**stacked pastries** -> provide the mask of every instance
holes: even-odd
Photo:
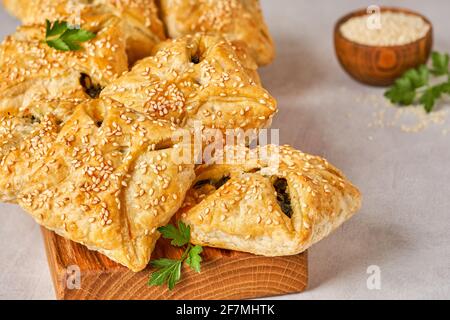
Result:
[[[1,82],[0,87],[0,136],[1,140],[0,151],[0,201],[16,202],[18,192],[27,184],[31,164],[45,156],[65,122],[70,118],[77,105],[98,96],[100,89],[127,70],[127,59],[123,37],[121,36],[117,18],[111,16],[101,22],[93,21],[84,25],[86,29],[96,32],[96,39],[85,44],[83,51],[65,52],[54,50],[41,41],[46,29],[41,25],[20,26],[15,34],[7,37],[0,47]]]
[[[47,19],[52,21],[57,20],[63,20],[75,25],[84,24],[88,20],[96,19],[94,20],[100,22],[107,17],[113,15],[120,21],[120,29],[126,41],[127,51],[130,64],[150,54],[153,46],[161,41],[165,39],[164,27],[158,16],[158,12],[154,0],[95,0],[91,1],[83,0],[3,0],[4,5],[8,11],[20,19],[25,24],[32,24],[41,23]]]
[[[0,45],[1,82],[0,93],[0,200],[19,204],[43,226],[101,253],[135,271],[140,271],[147,266],[159,234],[157,230],[176,216],[191,225],[193,243],[266,255],[288,255],[300,253],[327,235],[355,213],[361,204],[359,192],[340,172],[322,159],[304,154],[289,147],[263,147],[253,150],[245,149],[244,156],[225,164],[206,164],[196,167],[193,162],[179,163],[181,144],[176,142],[179,136],[191,136],[198,122],[203,129],[235,130],[268,128],[277,110],[276,100],[262,87],[256,66],[269,63],[273,58],[273,44],[262,17],[258,1],[233,0],[159,1],[161,15],[153,0],[52,0],[16,1],[4,0],[4,5],[26,23]],[[83,49],[75,52],[62,52],[51,48],[41,41],[45,35],[42,18],[78,21],[82,28],[96,33],[95,38],[83,44]],[[262,150],[277,155],[279,162],[275,167],[269,160],[274,156],[253,159]],[[165,38],[163,22],[171,40],[159,42]],[[188,152],[195,160],[198,155],[190,148]]]
[[[131,63],[149,55],[152,47],[166,37],[164,30],[171,39],[198,32],[215,33],[222,34],[225,38],[240,47],[248,47],[248,51],[252,58],[260,65],[267,65],[274,59],[274,49],[273,42],[263,18],[258,0],[128,0],[3,0],[5,7],[26,24],[39,23],[46,19],[57,20],[66,20],[72,23],[82,23],[86,17],[96,16],[100,18],[106,14],[113,14],[121,19]]]

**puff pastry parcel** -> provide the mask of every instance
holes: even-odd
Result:
[[[58,20],[65,20],[72,24],[83,24],[88,20],[93,19],[101,21],[107,16],[114,15],[120,19],[121,23],[121,28],[127,43],[127,51],[130,64],[150,54],[153,46],[157,43],[165,38],[164,26],[158,17],[158,11],[154,0],[46,0],[2,0],[8,11],[19,18],[26,24],[43,23],[47,18],[51,21]]]
[[[111,259],[124,265],[134,271],[139,271],[145,268],[149,261],[151,253],[159,236],[157,228],[166,224],[180,207],[187,191],[195,177],[193,164],[178,164],[179,149],[171,142],[178,129],[168,122],[153,120],[132,110],[127,109],[115,101],[96,99],[79,105],[76,110],[57,135],[56,140],[48,150],[41,149],[46,155],[29,165],[30,174],[29,183],[25,184],[18,197],[18,203],[35,218],[37,222],[64,237],[83,244],[106,255]]]
[[[220,36],[214,35],[195,34],[186,36],[175,40],[169,40],[161,43],[157,46],[155,56],[148,57],[138,62],[132,70],[113,82],[102,91],[101,96],[114,99],[129,107],[157,118],[169,120],[178,125],[185,127],[194,127],[196,122],[207,128],[226,129],[233,129],[237,128],[248,129],[262,128],[270,125],[272,118],[277,111],[276,102],[265,89],[261,87],[243,65],[237,53],[229,43]]]
[[[225,36],[229,41],[248,45],[251,55],[259,65],[267,65],[274,59],[274,45],[261,11],[259,0],[160,0],[160,8],[163,19],[170,37],[174,38],[197,32],[219,33]]]
[[[68,99],[80,101],[97,97],[103,87],[127,70],[127,59],[124,40],[121,35],[120,22],[117,18],[111,16],[100,23],[94,22],[86,24],[82,27],[96,33],[96,37],[90,41],[83,44],[83,50],[66,52],[53,49],[43,42],[45,38],[45,27],[41,25],[20,26],[15,34],[7,37],[0,46],[0,111],[14,107],[18,109],[25,109],[38,100]]]
[[[242,251],[265,256],[278,256],[298,254],[325,237],[347,220],[361,207],[360,192],[345,178],[341,172],[323,159],[300,152],[288,146],[279,147],[265,146],[250,151],[244,148],[227,149],[225,161],[233,164],[218,164],[204,165],[198,168],[195,184],[188,194],[181,216],[192,227],[192,239],[195,244]]]

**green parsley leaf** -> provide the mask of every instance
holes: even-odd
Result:
[[[49,20],[46,20],[46,35],[45,42],[51,47],[58,50],[63,51],[76,51],[81,49],[80,43],[88,41],[92,39],[97,35],[89,31],[82,29],[69,26],[68,22],[62,21],[56,21],[52,24]]]
[[[445,75],[449,73],[449,64],[450,58],[449,54],[442,54],[437,52],[433,52],[432,55],[432,66],[431,73],[438,76]]]
[[[69,28],[68,23],[63,21],[55,21],[53,24],[53,26],[49,20],[46,20],[46,37],[47,39],[61,35]]]
[[[416,89],[425,86],[429,81],[429,72],[428,68],[424,65],[420,65],[417,69],[412,69],[408,71],[405,73],[405,77],[410,79],[411,82],[414,89]]]
[[[426,65],[422,65],[416,68],[411,69],[404,73],[400,78],[395,81],[394,85],[385,92],[385,97],[393,103],[403,106],[408,106],[417,103],[422,104],[427,113],[432,111],[438,99],[442,97],[443,94],[450,94],[450,77],[449,66],[450,58],[448,54],[442,54],[437,52],[433,52],[432,57],[432,65],[429,69]],[[439,76],[448,75],[448,80],[446,82],[431,86],[430,83],[430,75]],[[437,79],[432,79],[436,82]]]
[[[448,94],[450,94],[450,80],[449,78],[449,82],[445,83],[441,85],[442,87],[442,92]]]
[[[151,265],[158,270],[152,273],[149,280],[148,285],[153,286],[151,285],[159,286],[167,284],[170,290],[172,290],[181,278],[181,269],[184,262],[194,270],[199,273],[201,269],[200,265],[202,261],[201,255],[203,249],[200,245],[192,246],[190,243],[190,227],[180,221],[178,224],[178,228],[173,225],[169,225],[157,229],[160,231],[164,238],[172,240],[172,245],[180,247],[187,245],[186,249],[181,258],[177,260],[162,258],[151,262]]]
[[[200,255],[203,251],[203,247],[197,245],[190,250],[186,259],[186,264],[190,266],[190,268],[194,270],[195,272],[200,273],[201,271],[201,267],[200,265],[202,261],[202,259]]]
[[[152,273],[151,277],[149,281],[149,285],[153,285],[157,286],[164,285],[166,282],[168,285],[170,290],[172,290],[181,277],[181,271],[182,261],[177,260],[161,259],[166,261],[162,262],[158,260],[151,263],[156,267],[160,268],[157,272]],[[164,265],[164,268],[159,266]]]
[[[393,87],[392,87],[387,91],[385,92],[385,96],[393,103],[403,105],[410,105],[413,103],[416,96],[415,89],[412,80],[408,77],[403,77],[398,79],[397,79]]]
[[[435,104],[436,98],[435,90],[432,89],[434,88],[430,88],[426,90],[420,98],[419,100],[420,102],[424,107],[427,113],[431,112]]]
[[[173,290],[173,289],[178,281],[179,282],[181,278],[181,273],[182,261],[178,261],[178,263],[173,267],[168,279],[168,284],[169,290]]]
[[[170,267],[173,263],[179,261],[177,260],[168,259],[164,258],[160,258],[162,259],[155,260],[151,262],[152,266],[156,268],[163,268]]]
[[[172,240],[171,243],[174,246],[181,247],[189,243],[190,241],[190,227],[185,225],[182,221],[178,222],[178,229],[174,226],[173,225],[169,225],[162,227],[161,227],[157,230],[162,234],[163,238]]]
[[[49,40],[45,42],[51,47],[58,50],[63,51],[69,51],[71,50],[69,46],[63,40],[59,39],[55,39],[53,40]]]
[[[427,89],[420,98],[419,101],[424,107],[427,113],[430,113],[433,109],[437,100],[441,98],[443,94],[450,94],[450,82],[446,82],[446,83],[436,85]]]

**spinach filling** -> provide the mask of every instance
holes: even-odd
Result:
[[[277,178],[273,184],[275,191],[276,189],[277,196],[277,200],[284,214],[290,218],[291,218],[293,212],[291,204],[291,200],[288,191],[288,187],[287,180],[283,178]]]
[[[41,123],[40,119],[33,115],[31,115],[30,119],[32,124],[37,123]]]
[[[194,186],[195,189],[198,189],[208,184],[214,186],[214,187],[216,190],[220,188],[230,180],[230,178],[229,176],[225,176],[217,180],[211,179],[207,179],[198,181]]]
[[[92,82],[92,80],[88,74],[82,73],[80,77],[80,83],[84,90],[90,97],[94,99],[98,98],[103,88],[99,85]]]
[[[200,62],[200,58],[198,54],[196,54],[191,57],[191,62],[195,64],[199,64]]]

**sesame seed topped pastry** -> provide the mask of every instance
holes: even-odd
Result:
[[[261,11],[259,0],[160,0],[161,13],[167,30],[170,37],[175,38],[188,34],[198,32],[219,33],[225,36],[227,40],[233,42],[237,41],[248,45],[250,50],[250,54],[259,65],[266,65],[272,62],[274,55],[274,45]]]
[[[183,208],[180,212],[182,219],[191,226],[193,243],[208,246],[247,252],[260,255],[273,256],[294,255],[302,252],[328,235],[356,212],[361,206],[360,193],[343,175],[340,171],[321,158],[302,153],[288,146],[265,146],[253,150],[234,148],[226,149],[226,163],[220,154],[215,160],[219,164],[202,165],[197,170],[197,177],[193,187],[189,192]]]
[[[63,20],[75,25],[84,24],[91,19],[101,21],[105,16],[114,15],[119,18],[121,22],[120,26],[125,37],[127,46],[127,51],[130,64],[150,54],[152,49],[155,44],[165,39],[165,34],[163,25],[158,16],[158,11],[154,0],[40,0],[3,0],[4,5],[8,11],[20,19],[26,24],[43,23],[47,19],[52,21],[57,20]]]
[[[59,99],[60,100],[68,99],[79,102],[98,96],[102,88],[127,70],[127,60],[124,40],[121,35],[120,22],[117,18],[111,16],[100,23],[82,25],[84,28],[96,34],[95,38],[83,44],[83,49],[78,51],[60,51],[50,47],[44,42],[46,30],[44,25],[33,25],[19,27],[16,33],[7,37],[0,46],[0,113],[13,107],[23,111],[33,105],[34,101]]]
[[[236,53],[236,54],[242,65],[246,71],[258,85],[262,85],[261,79],[259,74],[258,71],[258,66],[255,61],[250,54],[248,46],[245,43],[236,41],[237,42],[232,42],[231,44]]]
[[[252,76],[242,64],[236,52],[230,44],[220,36],[199,34],[195,34],[176,39],[163,42],[158,45],[155,55],[144,59],[137,63],[131,71],[125,74],[103,90],[101,96],[114,99],[129,107],[157,118],[169,120],[178,125],[191,128],[198,122],[205,127],[219,129],[255,129],[267,127],[271,122],[272,118],[277,111],[276,102],[263,87],[257,84]]]
[[[32,164],[41,160],[45,157],[48,150],[54,143],[63,124],[70,116],[78,103],[70,100],[58,100],[51,100],[34,101],[33,107],[27,108],[21,111],[17,108],[13,108],[5,109],[0,112],[0,201],[15,203],[17,200],[17,196],[24,186],[29,183],[29,178],[32,173],[30,169]]]
[[[56,140],[49,149],[45,151],[45,156],[31,164],[29,182],[24,186],[18,197],[18,203],[35,218],[38,223],[64,237],[85,245],[92,250],[96,250],[134,271],[145,269],[159,235],[157,228],[166,224],[181,206],[186,193],[195,177],[193,164],[179,164],[179,146],[171,142],[180,131],[169,122],[153,120],[133,110],[127,109],[117,102],[110,100],[96,99],[79,105],[72,116],[57,135]]]

